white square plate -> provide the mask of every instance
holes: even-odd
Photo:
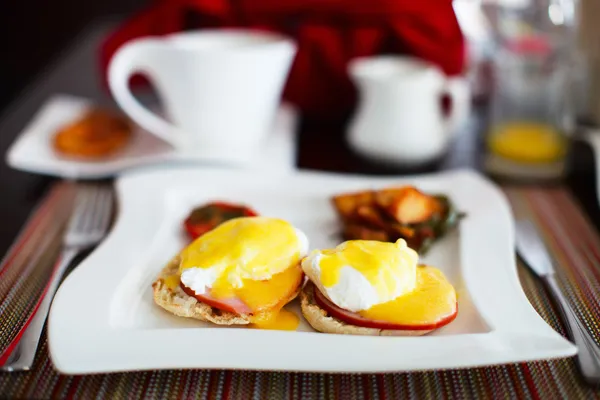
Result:
[[[570,356],[576,353],[576,348],[546,324],[529,303],[521,288],[517,275],[513,245],[513,225],[509,206],[500,190],[479,175],[469,171],[456,171],[433,175],[398,178],[380,178],[304,172],[273,175],[231,170],[186,168],[130,174],[117,181],[119,217],[109,236],[65,281],[54,299],[48,325],[50,354],[57,369],[64,373],[81,373],[180,368],[198,368],[352,372],[399,371],[468,367]],[[241,201],[251,205],[261,214],[285,218],[308,234],[311,248],[333,247],[341,241],[335,236],[339,225],[329,199],[335,193],[411,182],[426,191],[448,194],[461,210],[467,213],[458,230],[435,245],[423,260],[443,270],[458,291],[459,313],[455,321],[430,335],[421,337],[363,337],[316,333],[304,321],[296,332],[225,328],[173,316],[153,304],[151,285],[164,264],[186,244],[180,223],[193,206],[212,200]]]
[[[136,127],[132,141],[121,151],[101,161],[82,161],[64,157],[54,151],[51,142],[52,137],[58,129],[82,116],[93,104],[89,99],[65,95],[57,95],[52,97],[45,103],[19,135],[6,154],[6,162],[12,168],[25,171],[71,179],[94,179],[110,177],[130,169],[147,166],[189,163],[199,163],[205,165],[227,164],[242,165],[247,168],[270,170],[274,168],[291,170],[295,169],[295,140],[297,113],[293,107],[287,104],[282,104],[275,117],[271,133],[262,147],[262,151],[244,160],[235,160],[221,161],[217,159],[197,158],[182,155],[174,150],[171,146],[140,127]]]

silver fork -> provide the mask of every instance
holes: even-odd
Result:
[[[107,185],[85,185],[78,188],[74,208],[63,241],[61,254],[48,284],[48,289],[38,309],[13,352],[4,366],[0,367],[2,371],[18,371],[29,370],[33,363],[42,331],[53,297],[66,270],[76,256],[82,252],[99,243],[106,234],[109,226],[112,208],[112,188]]]

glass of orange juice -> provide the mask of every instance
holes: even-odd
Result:
[[[488,133],[486,141],[488,151],[486,155],[486,170],[492,174],[504,177],[534,179],[551,179],[563,177],[565,170],[565,161],[568,148],[568,137],[573,130],[572,100],[569,95],[570,69],[567,42],[551,35],[529,30],[523,31],[504,40],[495,54],[494,65],[494,89],[492,93]]]

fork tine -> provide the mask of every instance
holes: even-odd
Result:
[[[99,186],[95,186],[93,192],[93,201],[91,204],[92,209],[90,210],[87,228],[88,231],[95,231],[99,229],[101,220],[103,217],[103,208],[105,207],[104,196],[104,192],[103,188]]]
[[[85,216],[85,212],[87,207],[88,195],[86,185],[78,189],[75,201],[75,208],[73,213],[70,219],[68,229],[70,231],[79,230],[79,226],[80,227]]]
[[[81,198],[84,203],[83,208],[84,209],[82,217],[80,223],[77,227],[77,231],[88,232],[92,227],[94,216],[97,212],[97,201],[98,203],[97,188],[94,186],[89,186],[85,188],[85,195]]]
[[[105,230],[108,224],[108,215],[111,208],[110,197],[110,189],[97,185],[89,185],[81,187],[77,197],[75,209],[71,223],[72,232],[88,232],[92,230]]]
[[[109,188],[102,188],[99,196],[98,213],[96,224],[97,228],[102,231],[106,230],[110,221],[110,211],[112,208],[112,199],[111,192]]]
[[[113,220],[113,212],[115,204],[115,200],[113,191],[112,186],[109,190],[108,188],[106,192],[107,197],[105,214],[104,229],[107,230]]]
[[[105,205],[104,198],[104,192],[105,192],[103,187],[99,186],[95,188],[95,200],[93,213],[91,215],[90,225],[89,229],[94,230],[99,229],[100,223],[103,217],[103,209]]]

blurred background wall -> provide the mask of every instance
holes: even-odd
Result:
[[[50,63],[93,21],[105,18],[122,18],[150,4],[152,0],[27,0],[0,0],[0,41],[2,48],[0,59],[0,112]],[[595,122],[600,122],[600,22],[600,0],[579,0],[581,9],[580,42],[586,58],[586,76],[580,92],[583,97],[581,107]],[[456,11],[462,24],[466,21],[477,21],[472,6],[478,7],[481,3],[492,2],[497,0],[454,0],[456,10],[456,4],[465,4],[470,5]],[[474,26],[469,33],[477,34],[478,26]],[[469,14],[466,18],[460,14]]]
[[[99,18],[109,18],[120,15],[126,15],[135,11],[151,2],[147,0],[0,0],[0,111],[39,73],[68,46],[87,25]]]

